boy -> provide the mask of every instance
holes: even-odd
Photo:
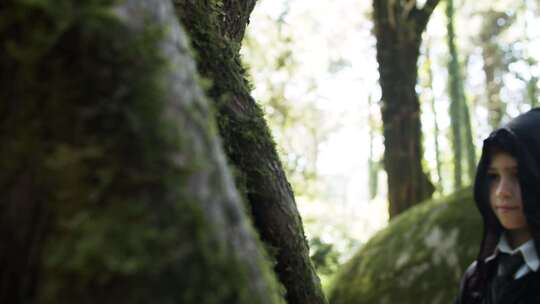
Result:
[[[484,231],[479,253],[476,260],[466,272],[462,281],[456,304],[505,304],[518,303],[525,304],[540,303],[540,263],[538,257],[540,239],[540,108],[536,108],[515,118],[505,126],[492,132],[484,142],[482,153],[477,170],[474,188],[474,199],[484,221]]]

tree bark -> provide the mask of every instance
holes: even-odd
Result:
[[[225,158],[206,99],[197,84],[196,69],[187,44],[187,37],[177,22],[171,2],[162,0],[127,0],[113,8],[91,2],[50,0],[37,2],[4,1],[0,5],[0,36],[5,43],[0,50],[0,101],[1,145],[0,154],[0,303],[11,303],[283,303],[277,283],[245,214]]]
[[[319,279],[309,258],[309,251],[302,224],[291,187],[287,180],[271,135],[261,110],[250,95],[250,88],[244,76],[244,69],[239,58],[238,47],[242,36],[238,34],[229,34],[230,39],[223,38],[222,32],[243,33],[253,5],[224,5],[232,9],[228,11],[215,6],[211,1],[201,1],[175,0],[178,16],[189,32],[194,47],[198,55],[197,60],[199,72],[213,82],[208,94],[215,102],[216,112],[219,129],[227,155],[237,174],[237,185],[242,191],[251,211],[255,226],[265,244],[276,260],[275,269],[280,281],[286,289],[286,299],[289,304],[312,303],[326,303]],[[233,22],[220,22],[218,16],[226,16],[224,20],[237,20]]]
[[[236,47],[237,53],[240,49],[242,40],[245,33],[246,27],[249,23],[250,16],[255,6],[256,0],[224,0],[222,9],[223,17],[219,23],[219,27],[222,35],[228,38]]]
[[[415,90],[417,79],[417,63],[422,34],[433,10],[439,1],[435,0],[428,0],[421,9],[416,7],[416,1],[409,1],[373,0],[374,11],[375,33],[377,40],[377,58],[379,65],[380,81],[383,105],[381,109],[385,142],[384,163],[388,178],[389,214],[392,218],[414,205],[432,196],[434,188],[422,167],[421,129],[419,100]]]

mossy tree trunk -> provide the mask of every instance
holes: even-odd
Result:
[[[242,40],[244,36],[247,24],[248,24],[251,13],[255,6],[256,0],[222,0],[223,4],[219,11],[221,13],[222,19],[218,20],[218,26],[222,35],[223,36],[236,47],[237,53],[240,49]]]
[[[319,279],[309,258],[309,251],[302,224],[291,187],[287,180],[271,135],[260,108],[250,94],[250,88],[244,76],[244,70],[239,57],[239,50],[243,32],[253,8],[252,1],[244,2],[231,0],[218,5],[212,1],[199,1],[175,0],[178,16],[189,32],[197,57],[198,68],[201,74],[213,82],[208,94],[215,102],[219,129],[227,155],[237,174],[237,185],[242,191],[251,211],[256,229],[276,260],[275,270],[286,291],[286,299],[289,304],[312,303],[326,303],[321,287]]]
[[[384,163],[388,178],[389,216],[392,218],[432,195],[434,188],[422,166],[423,153],[421,143],[420,105],[415,89],[417,82],[417,64],[422,34],[434,9],[439,1],[435,0],[427,0],[422,8],[417,7],[416,0],[407,1],[373,0],[375,32],[377,42],[377,59],[379,64],[380,82],[382,93],[382,105],[381,109],[385,142]]]
[[[245,214],[226,163],[211,112],[196,79],[196,69],[187,44],[187,38],[178,23],[171,2],[162,0],[128,0],[112,8],[103,1],[53,0],[47,1],[3,1],[0,5],[0,36],[3,43],[0,49],[0,139],[3,145],[0,154],[0,303],[9,303],[282,303],[277,282]]]

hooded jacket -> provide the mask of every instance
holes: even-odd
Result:
[[[476,205],[482,216],[484,225],[482,240],[479,252],[475,262],[467,271],[461,285],[460,295],[457,302],[461,304],[486,303],[484,297],[486,288],[494,274],[496,263],[485,262],[486,258],[493,254],[504,228],[500,224],[491,208],[489,201],[489,188],[487,170],[490,164],[494,148],[507,152],[517,160],[518,172],[518,179],[521,186],[523,209],[535,243],[537,253],[540,253],[540,140],[540,108],[536,108],[518,116],[502,127],[492,132],[483,142],[482,154],[478,164],[474,187],[474,197]],[[535,294],[523,294],[530,300],[523,299],[516,303],[539,303]],[[540,283],[540,277],[539,273],[532,273],[525,281],[535,281],[533,286]],[[540,298],[540,291],[534,290],[538,294]],[[528,291],[533,291],[530,287]],[[522,290],[524,293],[528,290]],[[534,301],[531,297],[535,297]]]

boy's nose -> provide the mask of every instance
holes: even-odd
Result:
[[[503,178],[499,183],[496,192],[497,196],[502,197],[507,197],[511,195],[511,186],[508,180],[507,180]]]

